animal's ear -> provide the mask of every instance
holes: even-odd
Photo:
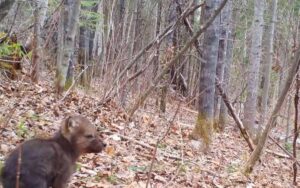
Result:
[[[61,132],[64,137],[68,139],[70,138],[72,132],[74,132],[75,128],[80,124],[76,121],[76,117],[75,119],[74,115],[69,115],[63,120],[61,128]]]
[[[73,132],[71,131],[75,129],[74,128],[78,127],[79,123],[75,120],[77,120],[74,116],[70,115],[66,118],[66,123],[65,121],[66,125],[66,129],[71,132]]]

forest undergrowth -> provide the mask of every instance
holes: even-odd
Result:
[[[249,148],[231,119],[223,132],[214,134],[210,150],[205,154],[195,149],[193,142],[189,140],[189,136],[195,123],[197,111],[181,103],[179,113],[175,113],[179,100],[171,100],[167,105],[167,112],[163,114],[159,113],[154,99],[149,99],[144,106],[138,110],[133,119],[129,121],[124,111],[113,100],[106,104],[102,104],[96,94],[88,95],[78,89],[69,93],[63,100],[57,99],[54,88],[49,80],[42,82],[38,85],[23,81],[10,81],[1,79],[0,87],[0,160],[2,165],[5,158],[17,145],[27,139],[35,137],[50,137],[58,128],[61,121],[66,113],[74,112],[86,115],[96,125],[108,144],[106,151],[99,154],[89,154],[81,157],[77,166],[77,171],[71,179],[70,187],[146,187],[149,178],[149,187],[288,187],[292,187],[292,161],[277,154],[281,152],[273,143],[268,142],[267,147],[261,159],[262,163],[258,164],[251,175],[247,177],[242,174],[242,169],[250,154]],[[274,129],[276,133],[284,131],[279,125]],[[161,142],[157,142],[171,126],[168,133]],[[149,176],[149,170],[153,159],[155,159]],[[172,120],[176,114],[174,121]]]

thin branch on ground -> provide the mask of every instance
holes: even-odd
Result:
[[[146,186],[146,188],[148,188],[148,186],[150,182],[152,171],[155,159],[156,159],[156,155],[158,146],[166,137],[169,133],[172,127],[173,125],[174,127],[174,122],[177,115],[179,111],[181,104],[181,102],[179,102],[179,103],[176,110],[174,115],[172,119],[169,123],[167,130],[161,138],[157,140],[153,154],[151,163],[149,168],[147,181]]]
[[[61,102],[68,96],[72,88],[73,88],[75,84],[83,73],[87,70],[89,66],[86,66],[78,75],[75,80],[74,80],[72,84],[66,92],[64,96],[60,101]]]

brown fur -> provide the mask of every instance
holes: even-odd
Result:
[[[13,151],[9,156],[5,162],[2,174],[3,188],[16,188],[16,182],[19,182],[19,188],[65,188],[70,177],[74,172],[76,167],[75,163],[79,156],[86,153],[98,153],[107,145],[99,139],[95,128],[88,119],[80,115],[70,115],[62,123],[60,130],[50,139],[33,139],[25,142]],[[21,177],[17,178],[17,173],[19,171]],[[21,163],[19,164],[18,159],[21,155]]]

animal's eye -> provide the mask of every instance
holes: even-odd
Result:
[[[90,139],[94,137],[93,135],[85,135],[86,138]]]

